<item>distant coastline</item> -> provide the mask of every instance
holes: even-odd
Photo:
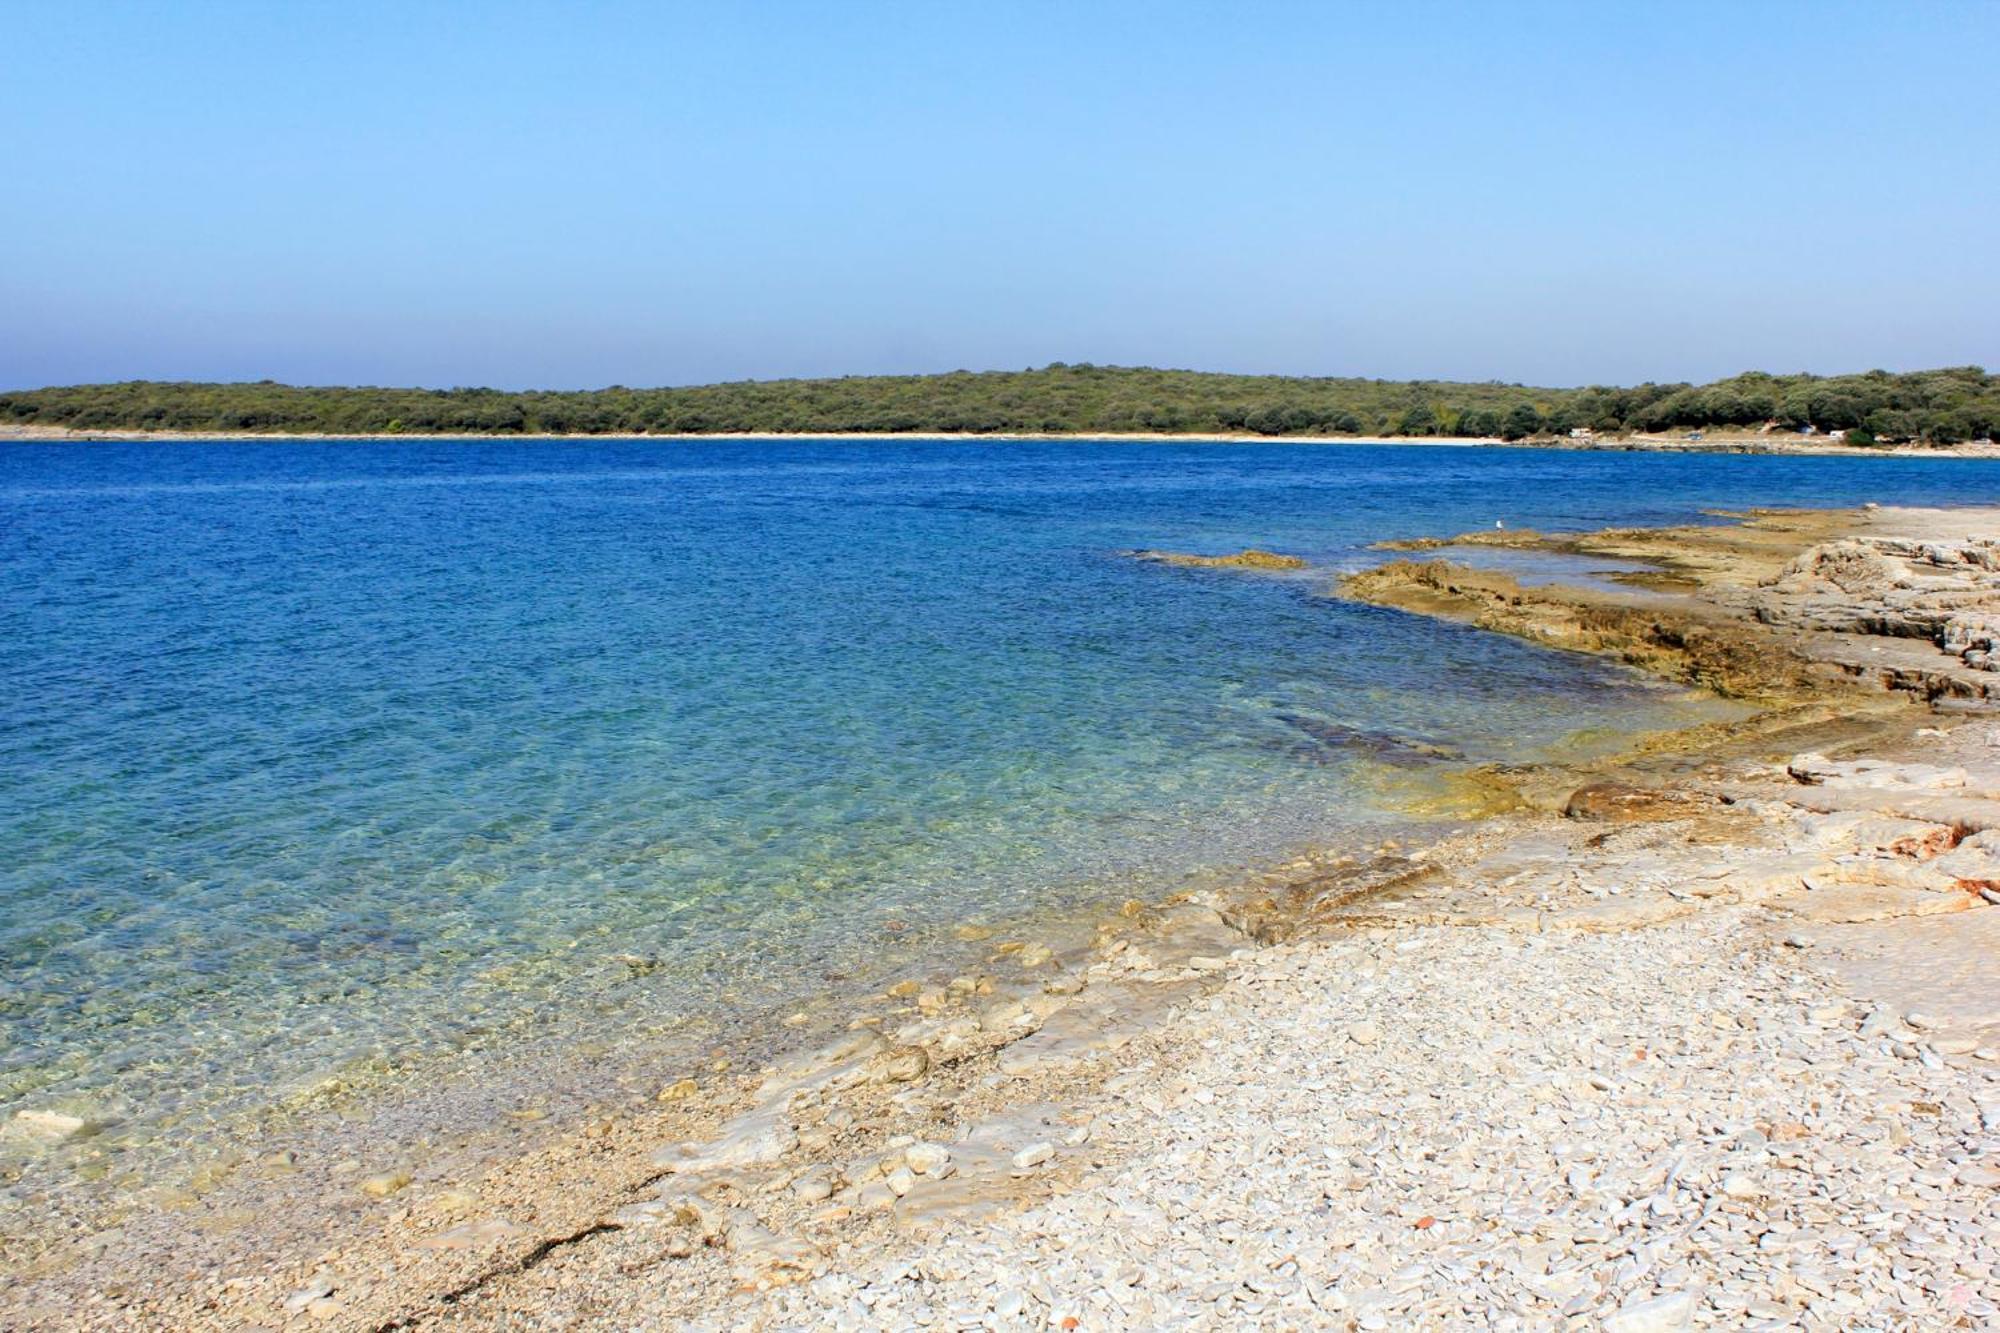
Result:
[[[1705,385],[1649,382],[1633,386],[1544,387],[1509,383],[1255,375],[1055,363],[1040,369],[737,382],[680,387],[526,390],[135,381],[0,391],[0,430],[47,428],[113,438],[124,433],[256,437],[624,437],[1285,440],[1551,443],[1564,447],[1641,448],[1699,446],[1730,451],[1786,445],[1989,447],[2000,430],[2000,379],[1977,366],[1828,376],[1751,372]]]
[[[1816,437],[1707,432],[1700,441],[1659,435],[1605,436],[1583,440],[1543,437],[1509,440],[1494,436],[1386,436],[1266,435],[1247,433],[1122,432],[770,431],[688,432],[516,432],[510,431],[388,432],[81,429],[0,423],[0,443],[232,441],[245,443],[324,440],[474,442],[503,440],[532,442],[853,440],[859,442],[957,443],[1064,442],[1127,444],[1234,444],[1340,446],[1403,446],[1449,448],[1516,448],[1594,452],[1627,452],[1951,459],[2000,457],[2000,444],[1985,440],[1948,446],[1913,444],[1858,446]]]

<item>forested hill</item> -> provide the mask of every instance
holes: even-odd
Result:
[[[229,384],[138,382],[0,392],[0,424],[107,429],[329,433],[850,433],[854,432],[1249,433],[1276,436],[1497,436],[1514,440],[1587,427],[1600,434],[1758,427],[1849,431],[1852,440],[1948,444],[2000,434],[2000,379],[1977,367],[1825,377],[1752,373],[1702,386],[1678,384],[1552,389],[1506,384],[1255,376],[1058,364],[1032,371],[738,382],[698,387],[564,392],[297,387],[268,382]]]

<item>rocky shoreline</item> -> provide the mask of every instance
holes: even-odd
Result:
[[[899,982],[830,1043],[749,1075],[710,1069],[669,1079],[653,1109],[602,1117],[471,1184],[446,1188],[388,1163],[354,1173],[352,1226],[317,1254],[262,1255],[252,1225],[231,1240],[164,1254],[118,1236],[0,1289],[0,1324],[75,1328],[750,1327],[1608,1327],[1940,1327],[1993,1321],[2000,1296],[2000,921],[2000,748],[1987,613],[2000,605],[2000,511],[1890,511],[1756,515],[1725,526],[1552,537],[1506,532],[1409,545],[1466,559],[1395,562],[1346,580],[1339,595],[1597,653],[1747,701],[1749,720],[1645,739],[1614,759],[1480,773],[1512,809],[1430,845],[1304,856],[1251,884],[1128,909],[1075,945],[1008,940],[979,971]],[[1467,562],[1492,546],[1641,561],[1612,588],[1535,586]]]

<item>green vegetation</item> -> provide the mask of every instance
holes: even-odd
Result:
[[[1551,389],[1505,384],[1231,375],[1059,364],[1031,371],[744,382],[685,388],[570,392],[291,387],[268,381],[246,384],[135,382],[0,393],[0,423],[102,429],[330,433],[850,433],[854,432],[1245,433],[1274,436],[1469,435],[1522,439],[1588,429],[1599,434],[1759,427],[1858,431],[1856,439],[1947,445],[2000,433],[2000,379],[1977,367],[1825,377],[1752,373],[1702,386],[1679,384]]]

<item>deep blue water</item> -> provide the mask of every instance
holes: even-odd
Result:
[[[0,446],[0,1116],[29,1105],[84,1104],[154,1128],[267,1098],[353,1062],[592,1021],[640,1029],[718,1005],[780,1002],[962,923],[1121,896],[1203,865],[1233,864],[1390,817],[1422,773],[1340,735],[1342,726],[1451,745],[1473,760],[1528,757],[1582,729],[1656,724],[1692,714],[1693,702],[1600,663],[1321,597],[1333,571],[1363,563],[1374,539],[1508,525],[1558,529],[1689,520],[1706,506],[2000,501],[2000,464],[1970,461],[1809,459],[1385,447],[1058,444],[221,442]],[[1316,570],[1291,578],[1174,570],[1124,559],[1128,547],[1222,552],[1253,544],[1308,556]],[[660,970],[613,993],[596,985],[620,953],[660,959]]]

